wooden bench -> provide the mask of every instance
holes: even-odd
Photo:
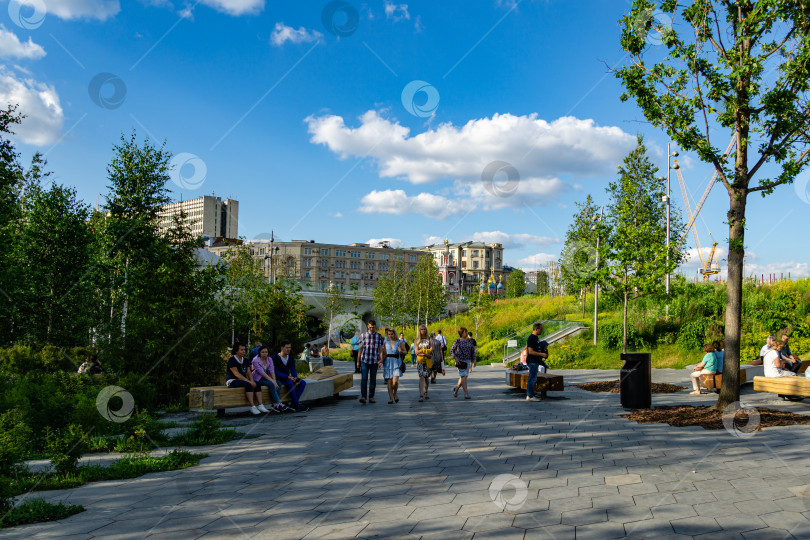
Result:
[[[753,381],[755,391],[775,393],[781,395],[810,397],[810,379],[804,376],[770,377],[756,376]]]
[[[192,387],[189,393],[189,408],[206,411],[216,410],[220,415],[227,408],[245,407],[249,406],[244,388],[230,388],[226,386]],[[337,396],[340,392],[353,387],[353,374],[349,373],[321,379],[305,379],[306,386],[300,400],[301,402],[310,401],[323,398]],[[284,402],[291,401],[288,389],[281,385],[280,399]],[[262,402],[269,405],[270,401],[269,393],[266,387],[262,387]]]
[[[562,375],[557,375],[546,373],[538,373],[535,387],[535,391],[540,393],[541,397],[545,397],[547,391],[564,391],[564,379]],[[506,372],[506,385],[526,391],[528,383],[528,370],[517,371],[509,368]]]
[[[720,389],[722,385],[722,373],[716,373],[714,374],[705,374],[700,376],[700,385],[704,388],[711,390]],[[741,385],[747,382],[747,369],[740,369],[739,374],[740,379],[739,384]]]

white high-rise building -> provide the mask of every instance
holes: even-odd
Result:
[[[206,195],[195,199],[164,205],[159,213],[161,231],[167,231],[172,224],[174,216],[184,211],[186,215],[185,222],[189,227],[193,235],[198,236],[206,235],[211,238],[238,239],[238,201],[229,199],[224,200],[220,197]]]

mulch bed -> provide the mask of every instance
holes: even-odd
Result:
[[[660,406],[653,409],[638,410],[621,416],[642,424],[657,423],[665,423],[675,427],[698,426],[711,430],[722,429],[735,429],[745,433],[760,431],[765,427],[810,424],[810,416],[766,408],[741,409],[724,421],[722,412],[706,406]]]
[[[577,385],[572,385],[574,386],[592,392],[601,392],[620,393],[620,380],[615,380],[613,381],[596,382]],[[686,387],[663,383],[652,383],[652,393],[657,394],[676,393],[688,388]]]

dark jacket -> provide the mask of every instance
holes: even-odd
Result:
[[[299,378],[295,367],[295,359],[291,356],[289,357],[286,367],[283,363],[279,354],[277,352],[272,359],[277,380],[285,380],[291,377]]]

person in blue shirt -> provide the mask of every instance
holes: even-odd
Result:
[[[724,353],[724,341],[720,340],[721,341],[714,341],[712,344],[715,350],[715,355],[717,358],[717,373],[723,373]]]
[[[706,374],[715,374],[717,371],[717,357],[715,353],[715,348],[713,344],[708,343],[704,345],[704,356],[702,361],[693,368],[694,372],[690,375],[693,388],[691,395],[700,395],[700,376]]]
[[[778,351],[782,359],[785,363],[785,368],[797,374],[802,364],[802,361],[791,353],[788,343],[789,338],[787,334],[783,334],[781,337],[782,348]]]
[[[361,373],[358,352],[359,352],[360,344],[359,338],[360,332],[355,330],[355,335],[350,341],[351,352],[351,356],[355,363],[355,373]]]

